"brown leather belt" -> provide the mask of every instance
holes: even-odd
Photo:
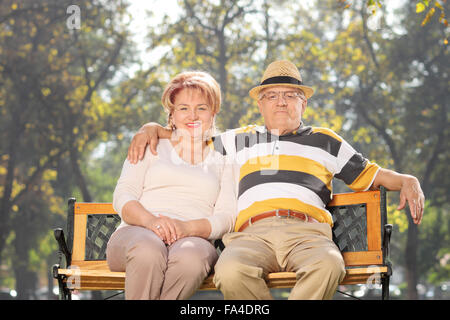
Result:
[[[285,218],[294,217],[302,220],[305,222],[319,222],[314,218],[304,213],[298,212],[291,210],[282,209],[278,209],[278,210],[269,211],[252,217],[243,223],[241,227],[239,228],[238,232],[241,232],[250,225],[262,219],[275,216],[280,217],[287,217]]]

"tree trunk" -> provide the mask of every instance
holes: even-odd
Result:
[[[13,266],[16,282],[17,299],[23,300],[36,299],[35,295],[37,287],[37,274],[29,269],[29,259],[30,241],[31,241],[27,233],[32,224],[32,220],[26,208],[17,213],[14,218],[13,225],[15,236],[13,243],[15,251],[15,255],[13,259]]]
[[[219,84],[220,84],[223,97],[223,101],[222,105],[228,105],[225,103],[226,99],[228,86],[227,85],[227,72],[226,68],[227,60],[226,52],[227,48],[226,47],[225,36],[223,30],[219,32],[218,31],[219,49],[219,60],[218,58],[219,66]]]
[[[407,208],[406,213],[408,216],[408,230],[406,250],[405,254],[406,268],[407,290],[407,298],[410,300],[417,300],[418,298],[417,286],[418,282],[417,265],[418,238],[418,227],[413,221],[411,217],[409,208]]]
[[[10,198],[12,193],[14,177],[14,172],[16,165],[17,148],[18,144],[18,140],[20,136],[22,126],[19,125],[18,120],[15,113],[13,115],[13,123],[17,124],[16,129],[12,132],[9,143],[8,152],[9,159],[8,159],[6,168],[7,172],[6,177],[4,181],[3,188],[3,195],[0,201],[0,267],[2,264],[2,253],[5,246],[6,239],[10,232],[10,218],[11,200]]]
[[[85,178],[83,174],[79,165],[78,156],[78,152],[74,149],[76,148],[71,148],[70,153],[70,159],[74,175],[75,175],[77,184],[82,194],[84,203],[85,202],[92,202],[92,198],[89,191]]]
[[[47,271],[48,269],[47,276],[48,287],[47,298],[49,300],[53,300],[54,298],[53,292],[54,286],[54,280],[51,269],[53,265],[53,263],[49,261],[49,262],[47,265]]]

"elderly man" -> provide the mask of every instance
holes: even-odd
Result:
[[[332,217],[325,207],[332,197],[332,181],[334,177],[341,179],[354,191],[377,189],[382,185],[389,190],[400,191],[400,203],[398,209],[403,209],[408,202],[414,222],[419,224],[423,216],[424,196],[419,183],[415,177],[384,169],[366,159],[358,153],[341,137],[330,129],[306,126],[302,122],[302,116],[307,106],[307,100],[315,93],[311,87],[303,85],[300,73],[295,65],[286,60],[272,62],[264,73],[259,85],[250,90],[249,94],[257,103],[261,114],[264,118],[265,126],[252,126],[228,131],[213,138],[215,149],[227,155],[237,164],[238,190],[238,215],[235,225],[235,232],[223,236],[225,247],[215,267],[214,284],[222,291],[225,299],[272,299],[264,279],[267,274],[273,272],[288,271],[296,273],[297,282],[290,294],[289,299],[331,299],[345,275],[344,261],[338,249],[332,240]],[[135,137],[129,150],[129,159],[133,162],[142,157],[146,142],[153,142],[152,151],[158,136],[171,135],[157,124],[146,125]]]

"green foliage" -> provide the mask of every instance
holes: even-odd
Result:
[[[117,131],[124,122],[116,120],[120,106],[110,102],[103,90],[110,90],[109,83],[119,68],[126,67],[132,51],[127,45],[127,31],[121,21],[127,6],[110,1],[103,2],[79,1],[78,5],[84,15],[80,30],[69,30],[66,24],[68,1],[41,1],[35,4],[28,1],[3,1],[0,5],[0,110],[0,133],[2,137],[0,147],[0,258],[5,251],[13,257],[9,260],[0,259],[0,266],[7,260],[16,273],[18,297],[26,299],[26,293],[32,281],[24,281],[40,268],[50,268],[37,261],[54,253],[55,245],[49,238],[49,230],[56,225],[63,226],[63,219],[65,202],[75,185],[67,186],[67,181],[60,179],[60,167],[76,174],[72,180],[80,185],[82,174],[79,169],[79,160],[84,152],[92,151],[93,143],[99,136],[108,140],[108,135]],[[11,244],[6,241],[10,234],[16,235]],[[14,250],[5,250],[6,245],[12,245]],[[115,23],[106,23],[108,15]],[[81,188],[84,198],[89,192]]]
[[[448,204],[443,207],[426,207],[425,213],[421,227],[421,232],[419,238],[421,245],[419,248],[420,251],[419,256],[422,261],[419,265],[420,267],[420,272],[423,276],[423,279],[435,285],[439,285],[441,283],[450,279],[450,210]]]
[[[131,38],[127,3],[114,1],[78,1],[83,16],[80,30],[68,30],[66,24],[68,1],[41,1],[37,2],[8,0],[0,3],[0,268],[3,285],[12,286],[23,270],[15,265],[32,272],[46,273],[54,258],[55,243],[50,232],[54,226],[65,226],[65,210],[67,198],[74,195],[78,200],[110,201],[132,136],[144,122],[155,121],[165,125],[166,119],[160,100],[165,85],[175,74],[188,69],[200,69],[211,73],[220,83],[223,95],[222,109],[218,117],[218,126],[222,130],[254,123],[263,124],[256,104],[247,94],[258,83],[267,64],[276,59],[290,59],[300,68],[305,84],[313,86],[316,94],[310,99],[303,121],[308,125],[328,127],[336,131],[367,157],[381,166],[418,176],[427,197],[425,217],[419,229],[417,253],[418,268],[425,279],[436,284],[448,278],[449,241],[448,192],[450,185],[448,170],[449,159],[448,90],[448,52],[445,15],[450,1],[409,1],[397,12],[391,12],[397,19],[388,22],[387,13],[390,9],[386,1],[349,1],[321,0],[310,4],[293,0],[229,1],[179,1],[180,15],[174,21],[165,16],[160,24],[149,27],[145,48],[155,57],[151,62],[142,61]],[[397,211],[398,194],[389,193],[389,221],[395,225],[394,264],[408,268],[403,257],[410,227],[405,211]],[[370,28],[368,21],[374,13],[381,14],[379,28]],[[160,13],[148,13],[150,19]],[[338,184],[336,192],[345,189]]]

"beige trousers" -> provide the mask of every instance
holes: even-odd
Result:
[[[297,281],[290,294],[288,299],[331,299],[338,285],[345,276],[345,267],[342,255],[332,240],[331,227],[325,223],[308,223],[295,218],[280,218],[274,217],[260,220],[242,231],[224,235],[223,241],[226,247],[220,256],[215,267],[214,284],[222,291],[225,299],[273,299],[264,279],[270,272],[295,272]]]
[[[198,237],[189,237],[183,238],[168,246],[152,231],[141,227],[133,226],[127,226],[119,229],[112,235],[108,243],[106,252],[108,265],[111,271],[126,272],[125,285],[125,296],[126,300],[149,299],[154,300],[163,299],[167,300],[186,299],[193,295],[211,270],[217,260],[218,256],[215,247],[208,241]]]

